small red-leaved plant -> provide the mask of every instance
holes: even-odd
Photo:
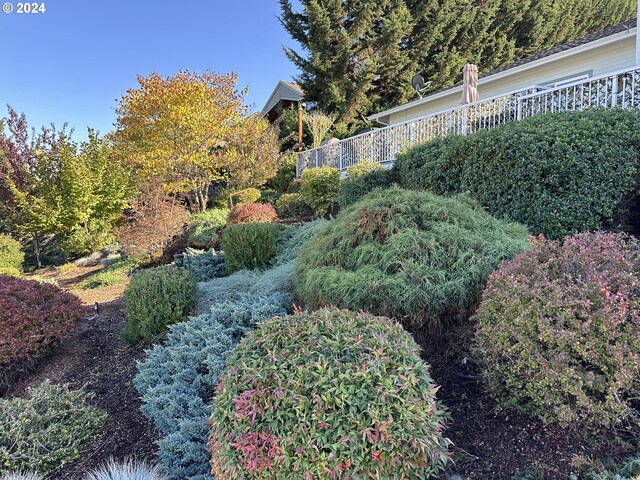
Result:
[[[538,238],[533,241],[534,249],[502,264],[490,278],[477,314],[478,328],[476,352],[484,364],[486,378],[492,391],[508,405],[516,406],[536,414],[545,421],[580,426],[588,430],[614,426],[623,422],[638,425],[637,399],[640,394],[640,245],[637,240],[624,234],[583,233],[565,239],[563,243]]]
[[[228,360],[227,369],[216,389],[211,420],[210,450],[212,457],[212,472],[218,480],[245,479],[296,480],[370,478],[427,479],[438,474],[447,462],[450,442],[442,433],[448,415],[435,397],[437,390],[411,336],[398,324],[387,318],[326,308],[309,314],[301,314],[269,320],[245,337]]]
[[[269,204],[251,203],[234,207],[231,211],[228,218],[228,223],[235,224],[261,222],[272,223],[278,220],[276,212],[273,206]]]
[[[84,309],[79,299],[53,285],[0,275],[0,368],[15,361],[28,360],[41,353],[53,344],[70,335],[83,315]]]

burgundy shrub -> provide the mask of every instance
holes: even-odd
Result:
[[[478,322],[476,350],[485,367],[485,376],[492,391],[508,406],[515,406],[535,414],[547,422],[578,426],[587,431],[624,424],[639,424],[638,399],[640,395],[640,243],[634,238],[623,234],[601,233],[582,233],[564,239],[563,243],[541,239],[534,242],[534,249],[502,264],[490,278],[475,318]]]
[[[272,223],[278,220],[277,214],[273,206],[269,204],[252,203],[238,206],[233,208],[230,213],[228,219],[228,223],[235,224],[250,223],[259,222]]]
[[[43,352],[50,346],[71,334],[84,313],[84,307],[77,297],[53,285],[1,275],[0,276],[0,368],[16,361],[29,360]]]

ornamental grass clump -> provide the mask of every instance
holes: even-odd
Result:
[[[495,219],[464,197],[450,198],[392,187],[386,190],[374,191],[355,204],[342,211],[336,219],[322,229],[302,247],[295,263],[296,295],[308,306],[313,308],[330,305],[398,318],[404,323],[435,328],[465,316],[478,299],[487,278],[502,260],[509,259],[529,248],[528,234],[525,227]]]
[[[418,345],[400,325],[389,319],[334,309],[325,309],[314,312],[268,320],[242,340],[230,358],[213,400],[210,447],[212,458],[212,472],[217,479],[241,479],[392,478],[399,479],[432,478],[447,464],[450,441],[442,434],[448,414],[434,396],[438,390],[429,374],[429,366],[420,359]]]
[[[125,340],[130,343],[134,343],[143,339],[152,340],[164,333],[168,325],[180,322],[186,319],[195,306],[197,285],[196,279],[189,270],[170,265],[143,270],[133,275],[131,282],[124,293],[127,309],[128,324],[124,333]]]
[[[565,239],[563,243],[541,239],[532,250],[502,264],[490,279],[475,318],[478,322],[476,351],[484,366],[486,380],[493,393],[506,404],[534,413],[546,422],[577,426],[587,431],[624,424],[637,426],[640,419],[637,400],[640,394],[640,243],[624,234],[584,233]]]

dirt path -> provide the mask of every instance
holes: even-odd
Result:
[[[100,301],[99,313],[94,319],[83,321],[74,335],[7,392],[7,397],[22,395],[26,387],[37,385],[48,378],[55,383],[68,384],[75,389],[86,385],[87,391],[96,394],[90,402],[108,413],[104,434],[99,439],[89,444],[78,460],[69,466],[50,475],[47,479],[82,479],[86,473],[110,458],[123,459],[133,456],[142,459],[152,458],[155,448],[154,441],[159,437],[153,425],[139,412],[140,402],[132,380],[136,373],[136,361],[145,357],[141,346],[129,346],[121,339],[126,322],[125,304],[122,295],[123,285],[79,293],[84,303],[90,305]],[[65,279],[63,286],[69,286],[77,282]],[[77,275],[76,281],[87,274]]]

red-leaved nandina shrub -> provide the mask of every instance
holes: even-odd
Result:
[[[231,211],[228,218],[228,223],[235,224],[261,222],[272,223],[278,220],[276,212],[273,206],[269,204],[251,203],[234,207]]]
[[[369,479],[426,479],[437,475],[447,463],[450,441],[442,434],[448,414],[435,398],[438,388],[430,377],[428,365],[421,360],[418,347],[412,337],[397,323],[387,318],[335,309],[324,309],[311,313],[276,318],[262,323],[259,329],[249,333],[232,353],[213,400],[210,446],[212,458],[212,472],[217,480],[256,480]]]
[[[84,308],[78,298],[53,285],[1,275],[0,276],[0,369],[10,363],[21,360],[29,360],[41,353],[49,346],[70,335],[83,315]]]
[[[576,425],[588,431],[596,428],[613,426],[631,421],[638,426],[638,399],[640,395],[640,245],[637,240],[623,234],[583,233],[565,239],[563,243],[541,239],[534,242],[534,249],[500,265],[499,269],[491,276],[475,318],[478,323],[476,352],[484,365],[486,379],[491,390],[507,405],[520,407],[537,415],[546,422],[558,422],[563,425]]]

